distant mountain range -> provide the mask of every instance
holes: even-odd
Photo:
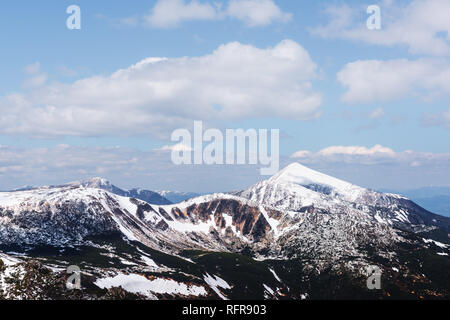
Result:
[[[430,212],[403,196],[372,191],[312,170],[295,162],[269,179],[232,194],[215,194],[200,196],[176,204],[150,191],[125,191],[100,178],[56,186],[0,193],[0,298],[18,299],[293,299],[450,299],[450,219]],[[64,289],[67,265],[78,265],[82,271],[82,290],[72,292]],[[382,290],[368,290],[366,269],[373,264],[382,270]]]
[[[417,189],[399,191],[387,190],[384,191],[388,192],[395,192],[404,195],[423,207],[431,211],[445,216],[450,217],[450,187],[425,187]]]
[[[200,194],[191,192],[165,191],[153,191],[137,188],[126,190],[119,188],[106,179],[98,177],[70,183],[64,185],[60,185],[60,187],[67,186],[81,186],[87,188],[95,188],[102,189],[121,196],[139,199],[147,202],[151,204],[158,204],[162,205],[182,202],[186,200],[200,196]],[[25,186],[10,191],[26,191],[40,188],[38,187],[30,186]],[[56,186],[48,186],[46,187],[39,187],[41,188],[52,188]]]
[[[169,200],[173,203],[179,203],[189,199],[195,198],[205,194],[200,194],[191,192],[187,192],[169,191],[155,191],[163,197]]]

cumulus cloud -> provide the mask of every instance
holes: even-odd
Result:
[[[450,93],[450,65],[448,61],[437,59],[422,59],[416,60],[399,59],[386,61],[378,60],[360,60],[347,64],[337,75],[338,81],[349,90],[342,97],[342,101],[350,103],[367,103],[380,101],[384,102],[399,99],[410,96],[415,96],[424,99],[429,99],[442,94],[446,95]]]
[[[384,155],[391,156],[395,155],[395,152],[391,149],[380,145],[376,145],[371,148],[367,148],[363,146],[333,146],[323,149],[318,152],[319,155],[327,156],[334,155],[349,155],[364,156],[368,156],[380,154]]]
[[[189,1],[185,0],[159,0],[152,9],[149,15],[144,17],[145,23],[150,26],[156,28],[172,28],[180,26],[183,22],[192,21],[223,20],[227,18],[240,20],[250,27],[266,26],[275,22],[287,22],[291,19],[292,14],[283,12],[275,3],[273,0],[229,0],[226,4],[221,2],[215,2],[211,3],[194,0]]]
[[[272,0],[230,0],[226,13],[229,16],[240,20],[250,27],[265,26],[277,21],[282,22],[287,22],[291,20],[292,14],[283,12]]]
[[[394,165],[394,164],[406,166],[417,167],[421,166],[426,167],[436,167],[449,166],[450,157],[450,153],[439,153],[421,152],[409,150],[403,151],[396,151],[390,148],[378,145],[369,148],[364,146],[331,146],[315,152],[304,150],[298,151],[291,155],[291,159],[296,159],[306,164],[310,164],[314,165],[328,163],[332,163],[333,165],[346,164],[373,165]]]
[[[321,95],[313,90],[311,82],[316,78],[316,66],[305,49],[295,41],[285,40],[273,47],[262,49],[236,42],[225,44],[210,54],[198,57],[170,58],[147,58],[128,68],[119,70],[108,76],[96,76],[82,79],[69,84],[54,83],[25,94],[10,94],[0,99],[0,133],[21,134],[36,136],[49,136],[66,135],[83,136],[147,134],[166,139],[174,128],[192,126],[193,120],[230,119],[239,119],[253,117],[273,117],[305,120],[318,117]]]
[[[450,153],[437,153],[408,150],[400,151],[379,145],[373,147],[357,146],[331,146],[315,152],[304,150],[294,153],[291,157],[291,161],[297,161],[314,169],[361,186],[377,189],[383,188],[393,190],[397,189],[401,190],[417,188],[432,185],[447,185],[450,178]]]
[[[370,16],[366,14],[367,5],[353,6],[344,5],[328,7],[325,12],[329,19],[327,24],[311,29],[312,33],[325,38],[336,38],[354,40],[376,45],[391,46],[399,45],[406,46],[412,54],[423,54],[439,56],[450,56],[450,19],[447,18],[450,11],[450,0],[415,0],[407,3],[398,1],[386,0],[380,4],[382,29],[374,31],[366,28],[366,19]]]
[[[146,22],[153,27],[160,28],[169,28],[176,27],[181,23],[185,21],[196,20],[212,20],[218,18],[218,12],[216,7],[208,3],[202,3],[196,0],[186,2],[185,0],[159,0],[155,5],[149,15],[144,18]]]

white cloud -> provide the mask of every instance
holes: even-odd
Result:
[[[290,157],[296,159],[302,158],[306,158],[312,155],[313,154],[309,151],[305,150],[301,150],[296,152]]]
[[[62,66],[58,67],[58,72],[62,75],[66,77],[74,77],[78,75],[78,71],[67,67],[68,66]]]
[[[230,0],[226,12],[228,16],[241,20],[247,25],[251,27],[268,25],[276,21],[283,22],[287,22],[291,20],[292,14],[283,12],[272,0]]]
[[[35,88],[43,86],[47,82],[48,78],[48,77],[45,73],[41,73],[26,79],[22,84],[23,87],[26,88]]]
[[[152,151],[143,151],[135,149],[120,147],[77,147],[61,145],[56,147],[46,148],[32,148],[26,149],[11,147],[0,147],[0,191],[9,190],[26,185],[40,186],[45,185],[57,185],[67,182],[101,176],[109,180],[116,185],[123,188],[129,188],[140,187],[152,190],[174,190],[198,192],[223,192],[242,189],[251,185],[260,179],[259,170],[259,165],[221,165],[217,166],[197,165],[176,166],[172,163],[170,152]]]
[[[47,74],[41,71],[41,67],[40,62],[38,62],[25,66],[24,70],[28,77],[22,84],[23,87],[28,89],[29,88],[34,88],[43,86],[47,81],[48,79]]]
[[[365,103],[394,100],[410,96],[414,96],[429,99],[437,95],[450,93],[450,65],[447,61],[439,59],[423,59],[415,60],[400,59],[387,61],[377,60],[361,60],[347,64],[337,75],[339,82],[349,90],[342,96],[342,101],[350,103]]]
[[[10,134],[22,134],[36,136],[76,135],[74,136],[149,134],[167,139],[171,130],[180,127],[191,127],[193,120],[238,119],[252,117],[273,117],[305,120],[318,117],[321,95],[313,90],[311,81],[316,78],[316,66],[305,49],[294,41],[285,40],[273,47],[262,49],[236,42],[222,45],[211,54],[198,57],[170,58],[147,58],[128,68],[120,70],[109,76],[96,76],[79,80],[69,84],[54,83],[25,94],[10,94],[0,99],[0,132]]]
[[[346,162],[350,161],[361,162],[369,161],[370,162],[375,159],[387,160],[386,159],[392,160],[396,158],[398,154],[393,149],[376,144],[375,146],[369,148],[364,146],[332,146],[324,148],[316,152],[314,152],[303,150],[298,151],[291,155],[291,159],[302,159],[306,161],[311,161],[315,162],[326,161]]]
[[[441,56],[450,55],[450,20],[447,15],[450,10],[450,0],[415,0],[406,4],[399,1],[385,0],[380,3],[382,30],[369,30],[366,26],[366,19],[370,16],[366,14],[367,5],[354,6],[350,7],[346,5],[328,7],[325,12],[329,17],[329,24],[312,29],[311,33],[327,38],[337,38],[354,40],[376,45],[390,46],[401,45],[406,46],[412,54],[424,54]]]
[[[391,149],[380,145],[376,145],[371,148],[367,148],[363,146],[333,146],[323,149],[317,153],[320,155],[327,156],[332,155],[345,155],[368,156],[380,154],[392,156],[396,153]]]
[[[201,2],[197,0],[159,0],[152,9],[150,14],[144,17],[145,23],[150,26],[156,28],[172,28],[180,26],[183,22],[192,21],[222,20],[228,18],[240,20],[250,27],[266,26],[276,22],[287,22],[291,20],[292,14],[283,12],[275,3],[273,0],[229,0],[226,4],[222,2],[213,2],[212,4],[205,1]]]
[[[385,112],[384,112],[383,108],[378,108],[376,109],[371,112],[370,111],[369,118],[372,119],[377,119],[381,118],[385,116]]]
[[[176,27],[181,23],[185,21],[196,20],[210,20],[217,19],[218,15],[217,8],[208,3],[202,3],[196,0],[189,1],[181,0],[159,0],[152,9],[151,14],[145,17],[146,22],[153,27],[160,28],[169,28]]]
[[[26,185],[53,185],[97,176],[101,176],[110,180],[119,187],[126,188],[141,187],[156,190],[175,190],[199,192],[221,192],[244,189],[260,180],[259,166],[205,166],[176,166],[171,162],[170,152],[146,151],[120,147],[77,147],[61,145],[55,147],[22,149],[14,147],[0,146],[0,190],[7,190]],[[395,156],[354,155],[337,154],[321,156],[311,152],[308,156],[300,159],[299,161],[312,168],[360,185],[377,188],[381,186],[391,188],[411,188],[429,185],[447,185],[450,178],[450,153],[395,152]],[[281,158],[282,168],[296,160]]]
[[[154,150],[156,151],[180,151],[189,152],[194,150],[189,146],[179,143],[180,144],[170,145],[166,145],[159,149]]]
[[[24,69],[25,73],[30,74],[28,75],[33,75],[39,73],[41,67],[40,62],[37,62],[26,66]]]
[[[1,189],[15,188],[21,185],[40,184],[58,184],[74,180],[80,177],[84,178],[101,175],[126,177],[142,175],[148,178],[152,165],[157,171],[160,160],[156,159],[153,155],[135,150],[124,148],[108,148],[96,147],[86,148],[62,145],[51,148],[36,148],[24,149],[9,147],[0,148],[0,171]]]
[[[440,168],[443,166],[447,167],[450,162],[450,153],[439,153],[421,152],[409,150],[403,151],[396,151],[390,148],[379,145],[376,145],[370,148],[363,146],[331,146],[315,152],[304,150],[294,153],[290,159],[299,159],[302,163],[315,165],[319,164],[321,165],[329,163],[337,165],[344,164],[375,165],[382,165],[386,164],[395,165],[402,165],[405,167],[416,167],[421,166],[433,169]]]
[[[423,119],[423,123],[427,126],[442,126],[448,129],[450,129],[450,109],[448,110],[443,112],[432,114],[426,114]]]

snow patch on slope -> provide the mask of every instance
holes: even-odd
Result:
[[[215,275],[211,277],[208,273],[204,276],[204,280],[219,297],[223,300],[229,300],[228,298],[223,295],[219,288],[226,289],[231,289],[231,287],[226,281]]]
[[[118,274],[117,276],[98,279],[95,283],[99,287],[109,289],[113,287],[121,287],[127,291],[134,293],[142,294],[151,299],[157,299],[154,294],[178,294],[186,296],[205,296],[208,294],[203,286],[188,285],[169,279],[163,279],[159,278],[150,280],[141,275],[133,274]]]

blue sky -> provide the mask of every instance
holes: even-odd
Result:
[[[298,161],[355,183],[374,188],[401,188],[450,184],[450,104],[450,59],[449,22],[450,4],[449,0],[364,2],[357,1],[224,0],[220,1],[161,0],[156,1],[3,1],[0,10],[1,68],[0,91],[0,190],[27,184],[49,184],[101,175],[113,180],[117,185],[205,192],[244,187],[260,179],[255,168],[173,168],[169,155],[161,153],[158,149],[171,144],[169,132],[199,119],[219,128],[279,128],[282,132],[281,146],[282,162]],[[366,29],[367,8],[372,3],[381,7],[382,29],[370,31]],[[81,8],[82,30],[66,29],[66,8],[73,3]],[[147,63],[140,69],[130,67],[150,57],[165,57],[167,62]],[[295,56],[294,61],[283,61],[277,56],[282,51]],[[252,73],[248,78],[239,76],[239,62]],[[208,113],[216,102],[225,106],[221,112]],[[155,82],[152,94],[145,92],[145,84]],[[198,175],[206,175],[199,184],[191,185]],[[211,174],[223,182],[210,181]],[[117,79],[112,75],[123,69]]]

